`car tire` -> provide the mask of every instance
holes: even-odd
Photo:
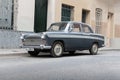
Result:
[[[89,50],[90,54],[93,55],[97,55],[98,51],[98,44],[96,43],[95,42]]]
[[[74,55],[75,53],[75,51],[69,51],[70,56],[71,55]]]
[[[30,54],[30,56],[37,57],[40,52],[38,51],[28,51],[28,54]]]
[[[63,48],[63,43],[62,43],[58,41],[56,42],[52,45],[51,52],[50,52],[53,57],[61,57],[63,53],[64,47]]]

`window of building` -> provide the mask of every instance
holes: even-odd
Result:
[[[97,33],[101,33],[102,20],[102,9],[98,8],[96,8],[96,28],[95,32]]]
[[[62,3],[62,8],[61,21],[72,21],[73,19],[73,11],[74,7],[72,6],[67,5],[63,4]]]
[[[82,12],[82,22],[84,23],[88,23],[89,19],[89,15],[90,11],[88,10],[83,9]]]
[[[113,28],[114,18],[113,20],[114,14],[112,12],[108,12],[108,17],[107,15],[108,22],[108,26],[106,31],[108,34],[109,39],[110,37],[114,37],[114,26]]]

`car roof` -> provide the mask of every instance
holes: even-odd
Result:
[[[56,22],[52,24],[59,23],[79,23],[91,26],[89,24],[81,22],[73,21],[62,21],[60,22]]]

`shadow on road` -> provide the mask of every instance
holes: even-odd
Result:
[[[91,54],[87,53],[80,53],[70,54],[66,52],[66,53],[63,54],[62,57],[69,57],[82,56],[86,56],[87,54],[87,56]],[[49,54],[51,53],[43,53],[41,54],[40,54],[36,57],[34,58],[54,58]],[[30,55],[29,57],[31,57]],[[60,56],[60,58],[61,58],[61,57]]]

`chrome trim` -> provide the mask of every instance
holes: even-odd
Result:
[[[105,44],[102,44],[102,47],[105,47]]]
[[[77,35],[75,34],[70,35],[58,34],[60,35],[52,34],[51,36],[51,34],[47,36],[54,38],[59,38],[57,39],[62,38],[77,38],[81,39],[79,38],[86,39],[94,39],[104,41],[104,39],[99,37],[89,36],[90,35],[86,36],[82,36],[82,34]]]
[[[23,44],[22,48],[35,48],[43,50],[46,49],[51,49],[51,46],[39,45],[41,46],[24,46]]]

